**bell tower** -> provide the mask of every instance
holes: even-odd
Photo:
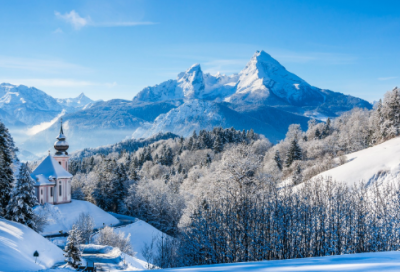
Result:
[[[57,138],[57,140],[54,144],[54,147],[56,151],[55,155],[53,157],[67,172],[68,170],[68,164],[69,156],[67,151],[69,147],[69,145],[64,134],[63,130],[62,121],[62,117],[60,120],[60,132]]]

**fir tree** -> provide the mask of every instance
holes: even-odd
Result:
[[[298,160],[302,160],[302,152],[300,147],[298,144],[297,139],[293,139],[292,141],[286,157],[285,164],[286,167],[290,167],[293,162],[294,161]]]
[[[221,138],[219,135],[220,134],[218,134],[214,142],[213,147],[214,152],[217,153],[221,152],[223,150],[223,146]]]
[[[293,174],[292,178],[294,185],[298,185],[298,184],[302,183],[303,179],[302,173],[301,169],[300,164],[297,164],[295,168],[295,170]]]
[[[64,249],[65,253],[64,256],[66,257],[65,261],[72,265],[75,268],[79,266],[81,262],[81,253],[78,247],[81,240],[82,240],[81,233],[81,232],[76,225],[73,225],[72,229],[68,233],[69,235],[67,239],[67,243]]]
[[[276,163],[278,168],[279,168],[281,171],[283,167],[282,166],[282,162],[280,156],[279,150],[276,150],[275,154],[274,159]]]
[[[321,139],[321,134],[318,128],[315,130],[314,140],[315,139]]]
[[[35,215],[33,211],[33,207],[38,204],[35,194],[34,182],[30,176],[29,170],[26,164],[21,164],[17,181],[16,185],[11,195],[10,201],[6,209],[6,218],[12,221],[18,222],[24,224],[33,229],[36,230],[34,219]]]
[[[8,129],[4,125],[4,124],[0,122],[0,216],[4,216],[6,213],[6,208],[10,200],[11,193],[13,188],[13,183],[14,179],[13,175],[13,171],[11,167],[12,163],[12,147],[11,143],[13,142],[11,137],[8,132]]]

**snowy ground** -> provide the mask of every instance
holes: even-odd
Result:
[[[3,219],[0,219],[0,271],[35,271],[47,268],[51,268],[54,264],[65,261],[62,250],[40,235],[31,229],[23,225]],[[39,254],[36,264],[33,255],[36,250]]]
[[[231,272],[288,272],[301,271],[305,272],[318,271],[325,271],[323,272],[336,271],[345,272],[349,271],[366,272],[379,271],[381,272],[400,271],[400,252],[382,252],[378,253],[366,253],[346,255],[337,256],[321,257],[273,261],[269,261],[255,262],[201,266],[170,269],[163,270],[169,272]],[[157,270],[161,272],[162,270]]]
[[[356,182],[363,181],[368,184],[372,184],[374,182],[386,182],[398,178],[400,175],[400,137],[398,137],[373,147],[346,155],[347,159],[347,163],[322,173],[318,176],[328,177],[329,175],[334,180],[344,182],[350,186]]]
[[[126,234],[131,234],[131,244],[133,249],[136,253],[136,258],[141,260],[146,261],[142,254],[142,250],[145,245],[146,244],[150,245],[154,236],[156,238],[160,238],[163,233],[149,224],[141,220],[137,220],[135,223],[119,228],[115,228],[115,232],[123,232]],[[154,247],[154,254],[156,250]],[[166,234],[163,235],[167,236]]]
[[[92,245],[83,245],[82,248],[83,253],[82,256],[86,261],[90,261],[94,262],[99,271],[132,271],[143,270],[147,267],[147,263],[134,257],[132,257],[121,252],[118,248],[114,248],[110,246]]]
[[[45,228],[42,234],[56,234],[60,231],[66,232],[70,230],[72,226],[77,220],[81,212],[89,213],[93,218],[95,222],[95,228],[103,227],[103,224],[108,225],[116,225],[120,221],[110,214],[104,211],[90,202],[77,200],[72,200],[71,203],[55,205],[48,204],[35,207],[35,213],[46,212],[49,216],[49,224]]]

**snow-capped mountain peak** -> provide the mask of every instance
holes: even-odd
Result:
[[[239,74],[239,78],[236,93],[225,100],[232,102],[246,102],[251,103],[268,100],[274,103],[280,103],[276,100],[290,104],[300,105],[306,103],[306,104],[321,103],[324,97],[319,93],[318,88],[313,87],[305,81],[296,75],[290,72],[269,54],[264,51],[256,51],[256,52],[243,70]]]
[[[201,95],[204,90],[205,86],[203,78],[203,73],[199,64],[194,64],[184,73],[182,75],[182,73],[178,76],[177,85],[178,90],[182,89],[181,90],[183,97],[186,98],[190,99],[197,98]]]
[[[89,98],[83,93],[80,94],[80,95],[74,98],[69,98],[57,99],[57,102],[63,106],[65,107],[82,108],[91,103],[94,102],[94,101]]]

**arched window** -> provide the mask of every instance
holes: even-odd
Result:
[[[59,188],[59,196],[63,195],[62,194],[62,186],[60,183]]]
[[[61,161],[59,163],[61,166]]]
[[[50,187],[50,196],[53,197],[53,187]]]
[[[43,195],[43,189],[41,189],[41,195]]]

